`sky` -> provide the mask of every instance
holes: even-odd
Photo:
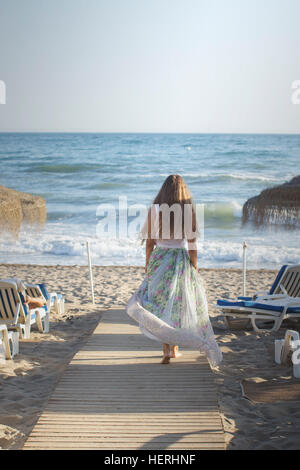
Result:
[[[19,0],[0,0],[0,79],[6,84],[6,104],[0,104],[0,131],[103,132],[171,132],[194,133],[300,133],[300,105],[292,104],[292,83],[300,78],[300,0]]]

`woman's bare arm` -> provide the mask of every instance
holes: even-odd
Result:
[[[197,254],[196,239],[192,239],[194,240],[188,240],[188,251],[191,263],[192,263],[193,267],[197,270]]]
[[[147,272],[147,269],[150,257],[153,251],[155,245],[155,241],[154,240],[148,239],[146,243],[146,257],[145,272]]]

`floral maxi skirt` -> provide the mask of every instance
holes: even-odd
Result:
[[[129,301],[126,310],[129,316],[139,323],[140,329],[146,336],[166,344],[195,348],[206,354],[211,366],[216,368],[222,360],[222,354],[216,342],[209,318],[206,296],[201,277],[192,265],[186,249],[162,248],[156,247],[150,258],[146,276],[139,288]]]

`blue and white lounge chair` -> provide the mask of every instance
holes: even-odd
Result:
[[[30,284],[26,283],[25,286],[27,294],[33,298],[37,297],[41,297],[45,299],[47,307],[50,313],[51,308],[54,307],[56,314],[64,314],[64,298],[61,294],[53,293],[55,292],[49,293],[45,284]]]
[[[19,354],[19,332],[17,331],[8,331],[7,326],[4,324],[0,324],[0,356],[4,359],[13,359],[15,355]]]
[[[279,272],[271,289],[269,292],[258,292],[252,297],[239,297],[238,301],[218,300],[216,308],[220,310],[228,327],[235,327],[232,318],[243,320],[241,327],[247,326],[251,322],[254,330],[259,333],[266,331],[272,332],[278,330],[285,319],[292,318],[300,318],[300,265],[294,266],[283,266]],[[272,329],[260,328],[257,323],[258,320],[263,320],[264,322],[271,321],[273,325]]]
[[[4,324],[7,326],[8,330],[15,329],[20,332],[20,336],[27,339],[30,338],[31,325],[35,324],[41,333],[47,333],[49,330],[49,312],[46,306],[41,308],[30,309],[25,303],[22,295],[18,289],[17,283],[11,280],[0,280],[0,324]]]

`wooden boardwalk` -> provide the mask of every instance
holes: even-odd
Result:
[[[107,310],[83,349],[78,352],[68,366],[38,421],[25,444],[24,449],[101,449],[112,450],[149,449],[162,450],[225,449],[225,444],[223,427],[218,407],[216,380],[205,358],[196,351],[185,350],[182,358],[175,360],[168,365],[161,365],[160,345],[143,336],[137,326],[129,319],[124,310]]]

